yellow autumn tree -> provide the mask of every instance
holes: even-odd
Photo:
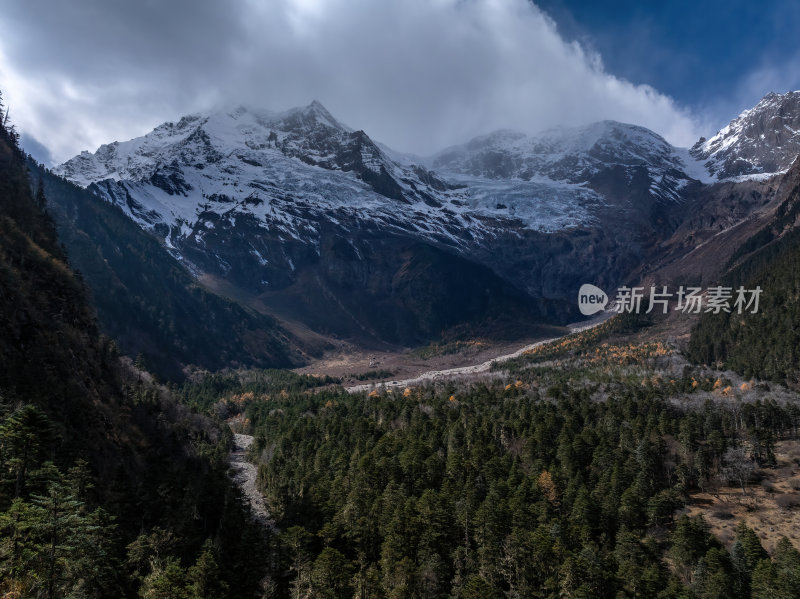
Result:
[[[545,498],[552,506],[557,508],[560,504],[558,491],[550,473],[546,470],[541,472],[538,478],[538,485]]]

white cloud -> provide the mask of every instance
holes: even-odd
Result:
[[[56,159],[65,159],[83,149],[93,149],[105,142],[141,135],[159,123],[219,102],[244,102],[278,110],[320,99],[338,119],[399,150],[426,154],[500,127],[534,132],[555,125],[575,125],[609,118],[647,126],[677,145],[690,145],[698,137],[695,119],[666,96],[649,87],[624,81],[603,70],[601,58],[578,44],[564,42],[552,20],[527,0],[275,0],[238,0],[228,3],[199,3],[188,0],[166,3],[132,3],[104,0],[79,0],[69,3],[51,3],[44,0],[11,0],[0,26],[0,83],[17,125],[50,148]]]

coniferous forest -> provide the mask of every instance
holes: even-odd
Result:
[[[759,312],[745,319],[729,313],[704,314],[693,333],[688,352],[692,359],[702,363],[723,365],[744,375],[788,384],[796,387],[800,381],[800,330],[797,325],[800,320],[800,304],[796,301],[800,290],[800,231],[790,228],[800,212],[800,187],[795,186],[790,195],[778,208],[775,220],[742,245],[733,257],[723,283],[734,288],[742,286],[748,289],[762,288],[762,297]]]
[[[277,596],[299,597],[797,597],[800,566],[797,538],[779,537],[768,554],[756,531],[730,514],[689,515],[684,508],[694,495],[730,487],[737,496],[732,501],[757,512],[760,508],[751,488],[762,474],[776,468],[776,448],[799,441],[800,407],[792,395],[716,377],[711,371],[685,363],[663,344],[593,344],[588,341],[618,327],[610,325],[600,332],[580,335],[560,349],[530,355],[516,364],[513,379],[464,387],[386,390],[356,397],[322,383],[317,390],[306,388],[310,380],[267,373],[227,387],[215,404],[209,404],[208,388],[220,389],[220,379],[183,387],[183,400],[232,417],[256,437],[250,456],[259,464],[258,481],[279,527],[270,579]],[[722,520],[729,531],[723,539],[713,534],[710,522]],[[789,511],[797,494],[784,498]]]

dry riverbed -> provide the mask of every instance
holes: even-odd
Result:
[[[234,448],[229,457],[230,475],[235,484],[241,489],[250,507],[254,520],[265,527],[275,531],[275,525],[270,515],[263,496],[256,487],[257,469],[255,465],[246,460],[246,454],[254,439],[253,436],[236,433],[234,437]]]
[[[512,352],[496,356],[480,363],[471,365],[424,372],[413,377],[395,380],[368,383],[349,386],[345,389],[351,393],[356,393],[368,391],[381,387],[390,388],[405,388],[425,383],[456,378],[465,378],[477,375],[489,375],[493,365],[516,358],[524,353],[544,344],[550,343],[565,336],[587,330],[598,326],[613,316],[614,312],[606,312],[593,320],[569,326],[569,332],[563,335],[531,343]]]

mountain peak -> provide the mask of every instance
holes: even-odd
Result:
[[[691,153],[698,159],[703,160],[710,173],[720,179],[766,177],[786,171],[800,153],[800,91],[790,91],[782,94],[771,92],[767,94],[752,108],[745,110],[715,135],[692,148]]]
[[[778,113],[797,113],[800,109],[800,91],[789,91],[784,93],[769,92],[753,107],[742,112],[734,121],[743,120],[752,120],[762,115],[773,116]]]
[[[322,103],[315,99],[311,103],[306,106],[299,108],[293,110],[297,112],[301,112],[305,115],[321,118],[336,122],[335,118],[331,114]]]
[[[315,99],[309,105],[292,109],[280,115],[279,121],[291,128],[315,126],[320,125],[329,128],[344,131],[349,131],[349,128],[338,122],[324,106],[322,103]]]
[[[755,107],[776,102],[783,103],[789,101],[797,101],[800,97],[800,91],[789,91],[781,94],[773,91],[771,91],[764,96]]]

